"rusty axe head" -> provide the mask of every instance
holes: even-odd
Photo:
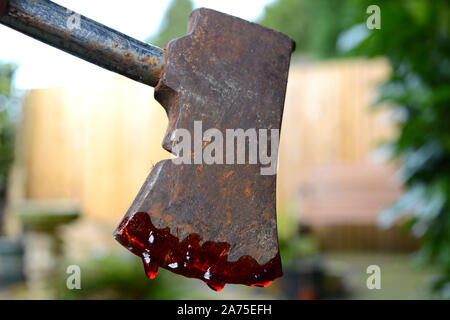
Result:
[[[187,35],[169,42],[165,49],[165,66],[154,94],[167,112],[170,123],[162,146],[186,161],[165,160],[156,164],[116,231],[115,236],[118,241],[143,259],[148,277],[154,278],[159,266],[180,274],[201,279],[218,291],[227,283],[265,286],[282,273],[277,238],[275,193],[277,175],[263,172],[269,163],[255,160],[255,149],[262,158],[264,151],[276,161],[278,137],[282,116],[290,59],[295,44],[288,36],[244,20],[204,8],[193,11],[189,18]],[[206,161],[205,152],[209,152],[214,161]],[[239,161],[239,152],[245,155],[245,161]],[[179,147],[183,139],[185,148],[181,153]],[[200,129],[207,130],[204,135],[197,136]],[[248,146],[248,150],[242,150],[242,146]]]

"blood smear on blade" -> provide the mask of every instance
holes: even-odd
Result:
[[[117,240],[135,254],[142,258],[146,275],[151,279],[155,279],[159,266],[181,275],[202,280],[211,288],[216,291],[220,291],[227,283],[266,287],[276,278],[282,276],[281,261],[279,254],[263,265],[259,265],[256,260],[248,256],[243,256],[233,263],[227,260],[230,247],[228,243],[207,241],[200,245],[201,239],[198,234],[193,233],[180,242],[178,238],[170,234],[170,228],[158,229],[152,224],[149,214],[143,212],[139,212],[124,220],[116,233]]]

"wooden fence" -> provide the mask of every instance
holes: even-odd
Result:
[[[72,87],[35,90],[29,92],[24,105],[24,117],[21,129],[20,163],[25,176],[24,183],[25,198],[34,199],[53,199],[66,198],[79,200],[85,217],[110,222],[118,222],[127,209],[152,167],[158,161],[171,156],[161,148],[161,144],[167,125],[166,113],[153,99],[153,89],[126,79],[118,77],[96,85],[82,84]],[[386,61],[380,60],[363,60],[333,61],[316,64],[293,63],[290,73],[281,138],[278,183],[278,198],[279,206],[296,200],[302,179],[309,167],[319,164],[334,163],[364,163],[370,161],[370,153],[379,141],[393,134],[388,115],[385,111],[374,113],[368,107],[375,97],[377,84],[387,76],[389,71]]]

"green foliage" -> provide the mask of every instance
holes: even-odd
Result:
[[[386,102],[399,117],[397,124],[399,135],[389,145],[394,157],[400,160],[407,191],[397,204],[388,210],[381,218],[386,222],[391,223],[400,217],[412,215],[408,224],[415,233],[422,236],[423,242],[419,257],[422,262],[435,262],[441,267],[442,277],[436,284],[435,288],[441,297],[450,299],[450,55],[450,3],[446,1],[410,0],[412,1],[377,1],[381,11],[381,30],[371,30],[366,38],[353,50],[352,54],[371,57],[384,56],[388,58],[392,69],[392,76],[380,88],[379,102]],[[364,23],[368,15],[363,12],[357,22]],[[366,1],[367,7],[371,1]]]
[[[348,1],[312,0],[278,0],[266,7],[263,17],[257,22],[263,25],[287,34],[296,41],[296,54],[309,54],[319,57],[332,57],[338,54],[336,47],[336,41],[340,33],[350,25],[354,16],[359,8]]]
[[[155,45],[162,47],[171,40],[177,38],[186,34],[187,26],[187,19],[193,8],[191,0],[172,0],[172,1],[168,8],[159,31],[157,35],[154,38],[150,39],[150,42]]]
[[[297,52],[310,54],[318,57],[361,56],[371,57],[384,56],[389,60],[393,74],[380,88],[379,103],[384,102],[390,106],[396,115],[399,135],[388,144],[394,159],[400,160],[407,192],[399,201],[382,216],[383,222],[393,223],[396,219],[410,215],[408,226],[424,240],[419,256],[420,262],[436,263],[441,267],[442,275],[435,288],[441,297],[450,298],[450,57],[450,2],[445,0],[382,0],[374,2],[370,0],[278,0],[266,8],[265,13],[259,23],[289,34],[297,43]],[[365,10],[374,3],[381,9],[381,29],[368,30],[365,25],[369,15]],[[337,50],[337,42],[345,39],[350,40],[352,51],[343,54]]]
[[[8,173],[13,160],[14,148],[13,144],[14,142],[14,126],[11,118],[10,101],[12,92],[11,79],[15,70],[15,67],[11,65],[0,64],[0,198],[4,198],[6,190]]]
[[[300,234],[298,221],[295,220],[296,211],[289,208],[282,209],[277,216],[278,241],[279,241],[280,254],[283,260],[282,263],[286,265],[292,264],[300,258],[313,255],[318,252],[318,245],[314,237],[306,234]]]
[[[129,299],[180,299],[188,297],[193,299],[198,298],[205,298],[192,291],[191,287],[185,284],[188,280],[175,275],[170,274],[170,272],[160,268],[157,277],[152,280],[148,279],[145,274],[143,265],[139,258],[128,252],[122,254],[110,253],[87,259],[78,263],[81,270],[81,290],[71,290],[67,289],[66,283],[68,275],[65,273],[58,274],[52,286],[55,290],[57,299],[69,299],[73,300],[78,299],[86,300],[97,299],[110,299],[114,300]],[[59,270],[65,270],[65,268],[59,268]],[[72,260],[69,264],[73,264]]]

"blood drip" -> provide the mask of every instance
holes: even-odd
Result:
[[[208,241],[200,245],[201,239],[198,234],[192,233],[180,242],[178,238],[172,235],[169,228],[158,229],[152,224],[150,216],[146,213],[139,212],[124,220],[119,227],[115,236],[118,241],[132,252],[142,258],[147,276],[151,279],[155,279],[159,266],[181,275],[202,280],[211,288],[216,291],[222,290],[226,283],[241,284],[252,286],[266,287],[276,278],[282,276],[281,263],[279,254],[263,265],[259,265],[256,260],[248,256],[243,256],[235,262],[228,262],[229,244],[224,242],[212,242]]]

